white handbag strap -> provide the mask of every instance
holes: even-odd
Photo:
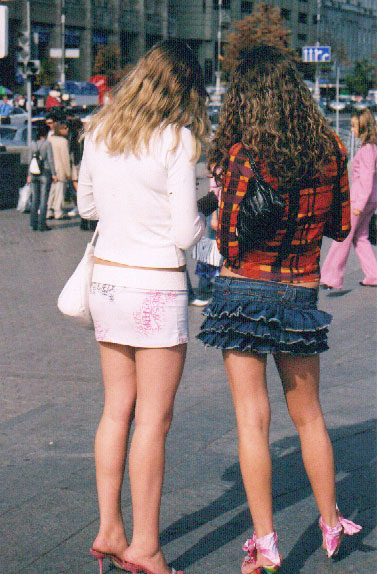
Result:
[[[91,245],[94,247],[97,241],[99,234],[99,224],[98,222],[94,233],[90,242],[90,246]]]

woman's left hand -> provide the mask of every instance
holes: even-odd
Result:
[[[361,211],[357,209],[354,208],[353,210],[353,214],[356,216],[360,215]]]

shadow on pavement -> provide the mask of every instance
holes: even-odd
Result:
[[[352,537],[347,537],[342,546],[336,561],[340,561],[357,549],[362,552],[372,552],[376,548],[362,544],[362,540],[373,530],[377,523],[375,514],[377,477],[371,461],[375,461],[376,451],[376,421],[370,420],[359,424],[340,427],[330,431],[333,444],[336,466],[336,473],[342,477],[337,480],[337,502],[344,516],[362,524],[364,530]],[[275,514],[298,503],[312,494],[302,463],[298,437],[293,436],[271,444],[273,467],[273,497]],[[239,464],[234,464],[225,471],[222,479],[233,483],[232,487],[209,505],[175,522],[161,533],[161,543],[166,544],[204,525],[226,513],[246,503],[246,497],[243,487]],[[225,524],[215,529],[201,538],[196,544],[175,560],[172,566],[178,570],[185,569],[245,533],[245,537],[251,533],[251,523],[249,509],[244,509]],[[299,572],[311,555],[321,547],[322,539],[318,526],[318,517],[300,537],[290,552],[285,558],[280,573],[285,574]],[[361,512],[364,516],[364,524],[360,517]],[[240,548],[240,564],[242,560],[242,553]]]

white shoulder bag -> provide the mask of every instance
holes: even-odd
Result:
[[[98,225],[90,242],[87,246],[83,257],[74,272],[68,280],[58,298],[57,306],[62,313],[74,319],[79,324],[88,328],[93,328],[93,323],[89,307],[89,292],[92,279],[94,263],[94,248],[99,234]]]

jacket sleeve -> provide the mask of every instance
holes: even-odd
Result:
[[[349,180],[348,176],[347,161],[347,153],[346,149],[338,136],[334,135],[339,147],[340,153],[340,164],[336,169],[341,171],[338,172],[333,189],[333,199],[330,210],[327,215],[323,233],[326,236],[339,242],[343,241],[349,234],[351,227],[350,198]]]
[[[50,142],[46,140],[46,144],[47,160],[48,165],[49,165],[52,176],[56,176],[56,173],[54,161],[52,147]]]
[[[36,150],[36,142],[32,141],[31,144],[30,149],[30,153],[32,157],[33,154]],[[30,163],[29,161],[28,172],[28,176],[31,176],[30,167]],[[1,117],[1,112],[0,115]]]
[[[196,183],[195,166],[191,159],[192,151],[192,137],[189,129],[182,129],[179,135],[179,143],[175,151],[168,154],[167,161],[167,191],[170,204],[171,214],[171,231],[173,240],[176,246],[181,249],[185,250],[197,243],[205,232],[206,226],[206,220],[204,214],[199,214],[196,199]]]
[[[99,218],[96,208],[94,198],[92,182],[90,170],[89,153],[90,155],[90,147],[85,140],[84,150],[79,172],[77,196],[77,204],[80,216],[84,219],[91,220],[98,220]]]
[[[62,163],[64,171],[65,177],[67,180],[71,179],[71,167],[69,151],[69,145],[68,140],[64,138],[64,143],[62,146]]]
[[[364,145],[359,152],[359,159],[360,163],[359,170],[359,176],[355,182],[351,182],[351,197],[352,207],[362,212],[365,207],[372,192],[374,179],[376,171],[376,159],[372,145]]]

